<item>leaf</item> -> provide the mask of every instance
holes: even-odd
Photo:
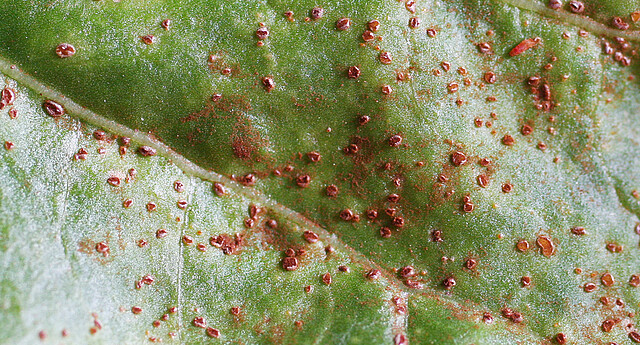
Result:
[[[586,1],[583,13],[573,14],[569,3],[554,11],[547,3],[517,0],[418,2],[361,1],[335,2],[215,2],[188,0],[177,2],[8,2],[0,4],[0,73],[18,98],[0,111],[0,139],[15,145],[1,153],[0,326],[6,344],[57,343],[201,343],[209,341],[228,343],[374,343],[465,344],[634,343],[638,301],[638,218],[637,129],[638,90],[636,53],[639,29],[631,17],[636,2]],[[52,119],[41,107],[47,99],[61,104],[68,114]],[[64,43],[74,46],[74,56],[59,58],[55,49]],[[152,147],[158,156],[137,154],[141,146]],[[311,17],[317,5],[323,8],[322,18]],[[226,194],[216,193],[213,183],[223,184]],[[617,16],[631,27],[622,32]],[[87,159],[73,159],[83,147]]]

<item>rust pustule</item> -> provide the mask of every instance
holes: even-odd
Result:
[[[288,257],[283,258],[282,262],[282,266],[285,270],[289,271],[293,271],[297,269],[298,267],[298,260],[296,257],[292,257],[286,256]]]
[[[215,338],[219,338],[220,336],[220,331],[217,329],[211,327],[207,327],[206,330],[206,334],[210,337]]]
[[[615,280],[613,276],[609,273],[607,272],[601,276],[601,282],[604,286],[609,287],[613,286],[615,282]]]
[[[451,159],[452,163],[456,166],[460,166],[466,163],[467,162],[467,158],[465,154],[459,151],[455,151],[451,156]]]
[[[345,17],[338,19],[336,23],[336,29],[340,31],[344,31],[349,29],[351,26],[351,20],[348,18]],[[372,31],[376,32],[373,30],[372,30]]]
[[[48,115],[52,117],[56,118],[60,117],[65,114],[65,109],[58,103],[52,100],[47,100],[43,102],[43,108]]]
[[[585,8],[584,4],[580,1],[575,0],[571,0],[569,3],[569,8],[571,12],[576,13],[580,13],[584,12]]]
[[[381,276],[381,271],[377,269],[371,269],[371,270],[367,272],[366,277],[371,280],[375,280],[380,278]]]
[[[304,188],[308,187],[311,182],[311,178],[308,174],[305,174],[297,176],[296,181],[296,183],[299,187]]]
[[[362,35],[362,39],[366,42],[370,42],[374,40],[375,39],[375,35],[373,32],[369,30],[365,30]]]
[[[56,47],[55,51],[57,55],[61,58],[67,58],[72,56],[75,55],[76,51],[75,47],[73,45],[66,43],[61,43]]]
[[[552,240],[548,236],[544,235],[539,235],[536,241],[537,244],[541,249],[542,254],[547,257],[550,257],[555,254],[556,250],[556,247]]]
[[[347,74],[348,78],[353,79],[358,79],[361,73],[360,68],[356,66],[350,66],[348,69]]]
[[[526,252],[529,248],[530,247],[529,243],[525,240],[524,239],[517,242],[516,247],[520,252]]]
[[[325,190],[326,195],[329,197],[336,197],[338,193],[338,188],[337,186],[332,184],[333,185],[328,185]]]

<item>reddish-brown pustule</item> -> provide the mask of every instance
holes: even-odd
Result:
[[[508,53],[512,57],[519,55],[523,53],[529,49],[535,47],[541,40],[540,38],[536,37],[537,38],[532,38],[526,39],[522,41]]]

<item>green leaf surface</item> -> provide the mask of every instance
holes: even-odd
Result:
[[[0,2],[0,68],[6,88],[17,95],[0,109],[0,141],[8,142],[0,153],[0,344],[132,344],[160,341],[169,343],[296,344],[633,344],[640,298],[638,224],[640,189],[638,142],[640,88],[637,81],[638,1],[584,1],[584,11],[575,14],[568,0],[559,9],[535,0],[369,1],[171,1],[65,1]],[[67,111],[62,117],[49,117],[42,105],[49,99]],[[55,48],[64,43],[74,46],[74,56],[60,58]],[[141,146],[154,148],[158,155],[141,155]],[[620,17],[630,27],[623,31],[613,17]],[[313,7],[323,8],[322,18],[313,18]],[[338,29],[344,18],[350,19],[348,30]]]

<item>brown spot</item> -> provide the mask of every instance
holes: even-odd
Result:
[[[503,137],[502,142],[503,144],[509,146],[510,146],[514,145],[515,141],[513,137],[511,135],[507,134]]]
[[[466,163],[467,162],[467,158],[465,154],[459,151],[455,151],[451,156],[451,159],[452,163],[456,166],[460,166]]]
[[[549,257],[555,254],[556,250],[555,245],[552,240],[548,236],[544,235],[539,235],[536,241],[537,245],[541,248],[541,251],[544,256]]]
[[[526,240],[522,239],[523,240],[518,241],[516,245],[517,249],[521,252],[525,252],[529,249],[530,245],[529,244]]]
[[[337,20],[336,25],[336,29],[340,31],[344,31],[349,29],[351,25],[351,20],[348,18],[344,17]],[[370,30],[375,32],[377,30]]]
[[[523,276],[521,279],[521,283],[522,287],[529,287],[531,284],[531,278],[528,276]]]
[[[298,260],[296,257],[292,257],[286,256],[282,261],[282,266],[285,270],[289,271],[293,271],[297,269],[298,267]]]
[[[47,100],[43,102],[43,108],[48,115],[52,117],[57,118],[65,114],[65,109],[58,103],[54,101],[50,100]]]
[[[513,189],[513,185],[510,183],[506,183],[502,185],[502,189],[503,193],[510,193]]]
[[[145,35],[140,37],[141,41],[146,44],[149,45],[155,43],[156,39],[157,38],[153,35],[148,34],[150,35]]]
[[[569,3],[569,8],[571,12],[576,13],[580,13],[584,12],[585,8],[584,4],[580,1],[575,0],[571,0]]]
[[[56,47],[55,51],[57,55],[61,58],[67,58],[72,56],[75,55],[76,51],[75,47],[73,45],[66,43],[61,43]]]
[[[615,281],[615,280],[611,274],[610,273],[606,273],[601,276],[601,283],[605,286],[610,287],[614,285]]]
[[[361,74],[360,68],[356,66],[351,66],[348,68],[347,75],[350,79],[357,79]]]

